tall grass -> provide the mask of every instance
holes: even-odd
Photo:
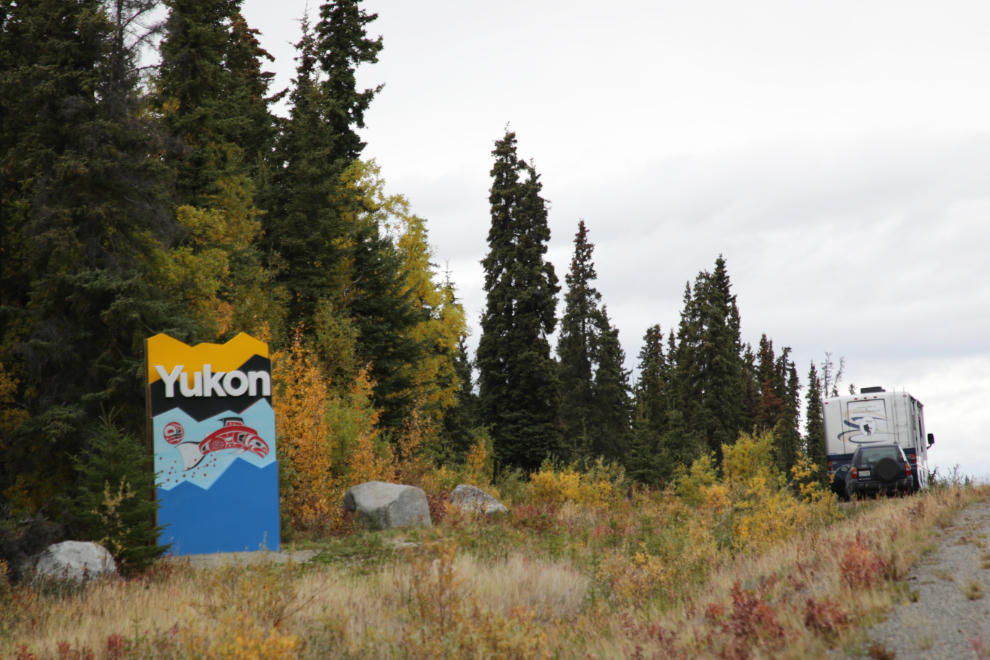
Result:
[[[0,655],[23,660],[105,658],[233,658],[242,659],[403,657],[408,658],[751,658],[824,656],[826,649],[857,645],[862,629],[893,603],[910,597],[901,579],[929,544],[928,537],[962,508],[990,494],[988,487],[960,484],[916,496],[853,505],[842,520],[807,527],[773,542],[741,546],[731,538],[728,510],[688,506],[671,491],[619,493],[606,505],[548,501],[517,505],[515,515],[492,520],[450,514],[440,527],[403,534],[410,548],[389,550],[385,560],[365,565],[361,553],[380,554],[396,539],[360,532],[326,542],[324,561],[309,565],[262,563],[196,570],[186,561],[167,558],[141,577],[96,581],[80,589],[24,584],[3,591]]]

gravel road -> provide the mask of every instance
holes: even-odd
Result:
[[[918,594],[917,602],[897,606],[886,621],[873,627],[868,634],[872,641],[884,645],[888,651],[895,651],[897,660],[923,659],[952,660],[990,658],[990,540],[990,502],[983,502],[960,512],[954,522],[936,538],[937,550],[919,561],[908,577],[908,586]]]
[[[189,560],[193,568],[199,569],[210,568],[217,568],[234,563],[242,565],[249,565],[265,561],[271,561],[278,564],[286,563],[290,560],[297,562],[308,562],[317,552],[313,550],[287,550],[278,552],[239,552],[196,555],[189,555]]]

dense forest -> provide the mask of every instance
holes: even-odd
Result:
[[[675,480],[678,468],[706,455],[716,464],[741,433],[773,431],[775,466],[785,474],[804,452],[821,467],[825,460],[820,398],[841,378],[827,359],[821,377],[813,364],[803,386],[790,352],[764,334],[756,347],[741,341],[741,316],[725,258],[687,283],[677,327],[647,327],[633,380],[617,330],[595,285],[594,245],[587,225],[578,221],[564,287],[546,256],[550,235],[547,204],[536,168],[519,155],[516,135],[508,130],[493,143],[487,256],[483,260],[486,296],[476,356],[468,352],[468,327],[450,274],[437,269],[426,223],[401,195],[388,193],[379,166],[363,157],[365,114],[381,88],[357,89],[355,70],[376,61],[384,43],[358,0],[330,1],[302,20],[292,87],[274,91],[258,30],[247,25],[236,0],[0,0],[0,435],[2,516],[7,523],[40,518],[56,521],[76,538],[106,539],[109,525],[121,529],[117,550],[137,566],[155,553],[150,519],[152,482],[145,438],[144,339],[163,332],[187,343],[225,342],[242,331],[267,340],[273,351],[284,530],[314,528],[334,517],[342,487],[373,477],[445,486],[447,475],[487,469],[495,479],[524,479],[548,460],[585,467],[599,460],[620,466],[638,483],[655,487]],[[284,100],[289,110],[283,118],[272,111]]]

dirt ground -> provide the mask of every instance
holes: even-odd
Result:
[[[191,565],[197,569],[220,567],[230,563],[236,563],[247,565],[256,563],[270,559],[277,563],[285,563],[291,560],[297,562],[307,562],[318,552],[314,550],[288,550],[276,552],[259,551],[253,552],[240,552],[188,555]]]

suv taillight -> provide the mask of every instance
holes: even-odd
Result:
[[[833,470],[833,461],[829,460],[827,464],[827,468],[829,472],[832,472]]]
[[[911,468],[911,464],[909,463],[905,463],[905,468],[906,476],[910,477],[912,474]]]
[[[853,479],[857,479],[859,478],[859,474],[858,469],[857,467],[853,467],[850,473],[850,477]]]
[[[917,462],[917,458],[916,454],[912,454],[908,456],[911,463],[912,464],[916,464]]]

